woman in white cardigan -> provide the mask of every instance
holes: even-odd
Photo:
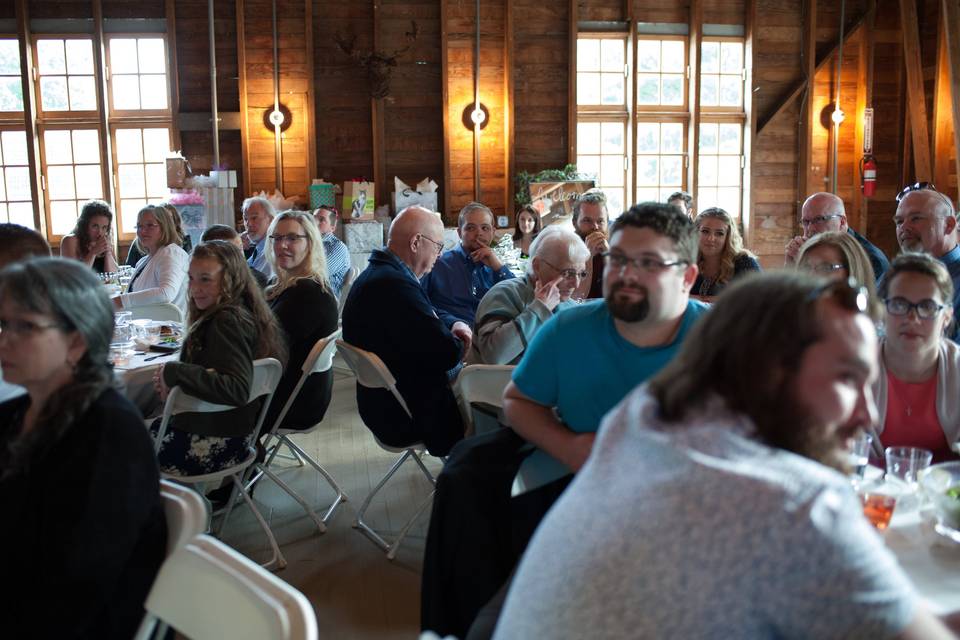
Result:
[[[911,446],[932,450],[935,462],[958,457],[949,449],[960,440],[960,346],[945,337],[953,319],[953,285],[949,274],[941,262],[925,254],[902,254],[895,259],[881,281],[878,292],[886,307],[885,336],[881,343],[880,370],[874,388],[879,414],[874,436],[874,453],[881,457],[884,447]]]
[[[117,309],[127,309],[139,306],[161,303],[173,303],[185,313],[187,300],[189,256],[180,246],[181,241],[171,216],[163,207],[148,205],[139,211],[137,219],[137,236],[139,248],[147,254],[138,261],[128,291],[112,299]]]

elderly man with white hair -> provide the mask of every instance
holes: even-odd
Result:
[[[557,312],[574,304],[570,297],[587,274],[585,265],[590,253],[583,241],[571,230],[557,226],[549,226],[541,232],[530,247],[530,257],[524,277],[499,282],[484,295],[477,309],[474,340],[468,362],[487,364],[517,364],[538,329]]]

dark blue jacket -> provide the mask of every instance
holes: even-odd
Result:
[[[463,357],[463,344],[437,315],[429,299],[411,270],[393,254],[385,250],[375,250],[369,259],[369,265],[358,277],[350,291],[343,310],[343,338],[347,343],[375,353],[383,360],[397,381],[397,387],[413,415],[412,422],[389,391],[384,389],[372,389],[357,385],[358,410],[365,424],[383,442],[392,446],[403,446],[422,440],[433,455],[444,455],[463,435],[462,420],[447,378],[447,371],[457,366]]]

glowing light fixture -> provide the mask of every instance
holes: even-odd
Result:
[[[831,121],[838,125],[842,123],[845,119],[845,115],[843,111],[837,105],[831,115]]]

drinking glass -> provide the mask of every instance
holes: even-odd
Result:
[[[853,471],[851,478],[855,486],[864,479],[865,470],[869,462],[869,455],[871,450],[872,438],[870,434],[864,432],[860,432],[850,441],[849,452],[849,462],[850,466]]]
[[[917,486],[917,473],[929,467],[932,461],[932,452],[925,449],[913,447],[889,447],[885,449],[886,465],[886,473],[903,481],[914,491]]]
[[[878,491],[860,491],[859,493],[863,506],[863,511],[865,516],[878,531],[883,531],[887,529],[890,523],[896,504],[897,500],[896,496]]]

